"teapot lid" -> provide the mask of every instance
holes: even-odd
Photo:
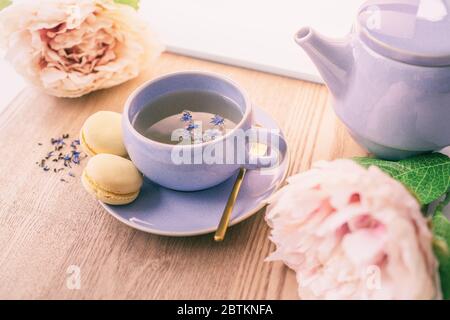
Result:
[[[450,66],[450,0],[370,0],[365,3],[360,10],[358,16],[357,31],[364,43],[377,52],[396,60],[411,64],[426,66]]]

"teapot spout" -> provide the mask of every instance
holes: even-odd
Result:
[[[309,27],[305,27],[298,31],[295,36],[295,40],[306,52],[318,69],[318,70],[331,92],[333,96],[338,97],[346,93],[349,76],[353,67],[353,56],[349,38],[338,40],[334,40],[328,39],[319,34]]]

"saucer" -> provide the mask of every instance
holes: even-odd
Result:
[[[227,201],[238,173],[220,185],[206,190],[193,192],[183,192],[167,189],[156,184],[146,178],[139,196],[133,203],[123,206],[113,206],[99,202],[103,207],[115,218],[129,226],[142,231],[154,234],[168,236],[195,236],[215,232],[220,220]],[[234,225],[250,217],[267,205],[267,200],[283,183],[287,175],[289,164],[289,155],[288,150],[278,166],[267,169],[249,170],[245,177],[231,217],[230,226]],[[271,117],[261,109],[255,107],[254,112],[255,122],[262,127],[270,129],[280,129]]]

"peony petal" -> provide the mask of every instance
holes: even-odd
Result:
[[[46,86],[50,86],[56,82],[58,82],[66,78],[67,78],[67,73],[66,73],[55,68],[45,68],[41,73],[41,79],[45,87]]]
[[[367,266],[372,264],[376,264],[384,253],[385,239],[384,235],[380,235],[372,230],[362,229],[347,235],[346,235],[342,241],[342,247],[347,259],[357,266]]]
[[[0,45],[5,49],[7,57],[19,73],[32,83],[44,89],[47,93],[60,97],[78,97],[92,91],[111,87],[120,84],[137,76],[143,67],[154,61],[162,51],[163,48],[135,11],[127,6],[117,4],[109,0],[24,0],[16,2],[0,12]]]
[[[290,178],[289,183],[272,198],[266,214],[266,220],[272,229],[270,240],[276,244],[276,250],[268,260],[273,261],[282,261],[296,272],[299,286],[299,296],[304,299],[429,299],[440,298],[438,282],[437,262],[433,254],[431,233],[416,201],[401,184],[374,167],[367,170],[350,160],[339,160],[331,162],[320,162],[309,171]]]

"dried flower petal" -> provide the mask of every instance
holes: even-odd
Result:
[[[211,124],[215,125],[216,126],[223,126],[225,123],[225,119],[219,115],[215,115],[211,120]]]
[[[186,130],[190,132],[200,127],[198,126],[200,125],[193,123],[191,123],[187,125]]]
[[[188,111],[184,111],[182,114],[182,116],[180,120],[183,122],[191,122],[193,119],[192,114]]]

